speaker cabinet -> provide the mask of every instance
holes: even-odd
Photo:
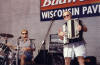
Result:
[[[96,65],[97,64],[96,59],[96,57],[92,56],[89,56],[85,57],[85,65]],[[77,62],[77,58],[73,58],[75,59],[71,61],[71,65],[79,65],[78,60]]]
[[[87,56],[85,59],[85,64],[88,65],[96,65],[97,64],[96,59],[96,57],[92,56]]]
[[[64,58],[62,53],[50,53],[48,59],[49,57],[48,62],[49,60],[48,65],[64,65],[65,63],[64,62]]]

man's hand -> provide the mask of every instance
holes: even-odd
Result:
[[[82,26],[80,25],[79,24],[77,28],[79,32],[80,31],[82,30]]]
[[[59,32],[58,35],[63,37],[65,34],[64,32]]]
[[[29,48],[22,48],[23,51],[28,51],[32,49],[28,47]]]
[[[63,32],[61,28],[59,28],[58,33],[59,38],[60,38],[62,41],[65,34],[65,32]]]

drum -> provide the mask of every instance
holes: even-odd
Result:
[[[0,57],[0,65],[4,65],[4,61],[3,63],[4,59],[3,57]]]
[[[16,51],[12,51],[12,53],[11,51],[8,57],[9,59],[9,65],[16,65]]]
[[[0,43],[0,56],[5,57],[3,56],[8,55],[11,50],[10,49],[8,46],[2,43]]]

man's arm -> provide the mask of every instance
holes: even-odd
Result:
[[[62,40],[63,40],[64,35],[64,31],[63,33],[61,28],[59,28],[58,33],[59,38]]]
[[[83,23],[80,19],[79,22],[79,27],[78,25],[79,31],[84,30],[82,31],[87,32],[87,28],[85,24],[83,24]]]
[[[29,47],[27,48],[23,48],[24,51],[35,51],[35,48],[31,48]]]

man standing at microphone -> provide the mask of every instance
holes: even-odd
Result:
[[[83,36],[83,32],[86,32],[87,31],[87,27],[84,25],[83,24],[81,20],[79,20],[79,24],[78,24],[76,29],[79,31],[78,37],[76,38],[72,38],[71,40],[71,38],[67,40],[68,42],[63,41],[65,42],[64,43],[63,53],[65,61],[65,65],[70,65],[71,59],[71,57],[74,55],[72,55],[74,51],[75,56],[78,58],[79,65],[85,65],[84,62],[84,56],[86,53],[85,44]],[[59,29],[58,32],[59,37],[61,40],[65,40],[64,39],[64,36],[68,35],[71,36],[67,33],[69,32],[64,32],[63,29],[64,29],[63,27],[65,24],[66,27],[70,24],[66,24],[66,23],[71,21],[68,20],[75,20],[71,18],[72,16],[72,15],[69,11],[65,11],[63,14],[64,20],[67,22]],[[70,31],[70,28],[64,28],[66,29],[64,30],[69,29]],[[72,28],[71,27],[71,29],[72,29]],[[72,33],[73,33],[73,32],[72,31]],[[74,33],[75,33],[75,32],[74,31]]]
[[[28,36],[28,30],[24,29],[21,31],[21,37],[19,37],[19,53],[20,61],[21,59],[20,65],[25,65],[27,61],[32,61],[33,55],[33,51],[35,50],[35,46],[33,44],[35,43],[31,42],[33,41],[29,39]]]

